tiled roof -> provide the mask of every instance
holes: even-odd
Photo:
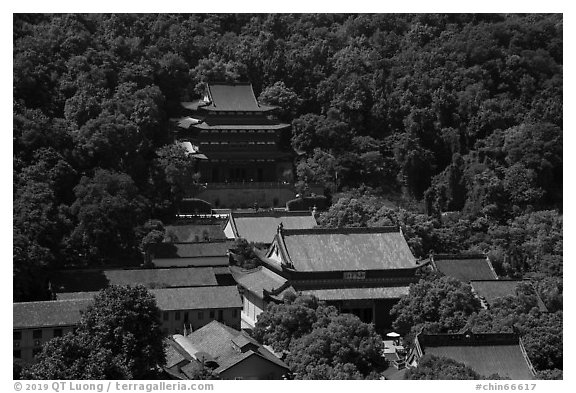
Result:
[[[314,228],[317,224],[316,220],[310,212],[290,212],[268,211],[261,211],[252,213],[240,213],[234,212],[230,213],[230,219],[238,236],[252,242],[271,244],[277,232],[278,226],[282,223],[284,229],[309,229]]]
[[[472,280],[485,280],[498,279],[498,278],[489,261],[484,255],[470,255],[463,254],[459,255],[433,255],[434,266],[442,273],[447,276],[453,277],[466,283]]]
[[[263,296],[263,290],[270,292],[284,286],[287,280],[265,267],[261,266],[251,270],[245,270],[235,266],[231,266],[230,269],[234,278],[239,285],[260,296]]]
[[[480,346],[476,347],[456,346],[429,348],[426,349],[426,354],[430,354],[450,358],[468,366],[481,375],[486,376],[497,373],[503,377],[507,377],[514,380],[518,379],[523,380],[534,378],[530,370],[518,345],[502,345],[500,346]]]
[[[56,299],[59,300],[64,300],[85,299],[91,299],[95,297],[99,292],[97,291],[90,291],[86,292],[67,292],[57,293],[56,295]]]
[[[516,380],[521,379],[534,379],[532,367],[522,350],[517,336],[498,333],[500,334],[485,334],[468,336],[464,334],[452,335],[422,335],[418,337],[419,344],[425,354],[447,357],[465,364],[484,377],[497,373],[501,376]],[[470,342],[466,342],[469,336]]]
[[[242,300],[236,286],[212,286],[208,287],[172,288],[157,289],[149,291],[156,297],[158,307],[162,310],[212,309],[235,308],[242,308]]]
[[[195,125],[195,128],[201,129],[222,130],[278,130],[290,127],[290,125],[282,123],[274,124],[215,124],[211,125],[210,123],[216,123],[215,121],[211,121],[208,118],[207,121],[199,124]]]
[[[332,229],[290,230],[282,230],[280,238],[281,247],[297,271],[340,271],[373,270],[409,269],[417,267],[416,260],[410,250],[402,233],[396,228],[336,228]]]
[[[409,294],[409,286],[400,286],[398,287],[364,288],[349,288],[327,289],[304,290],[300,292],[303,294],[313,295],[320,300],[328,301],[343,300],[361,300],[384,299],[397,299]]]
[[[291,153],[278,151],[275,146],[269,147],[265,146],[266,150],[260,151],[256,151],[248,145],[245,150],[235,151],[233,153],[233,157],[231,157],[231,151],[223,147],[224,148],[216,147],[219,151],[210,150],[210,144],[207,149],[203,149],[209,159],[221,159],[228,160],[232,158],[235,159],[267,159],[274,160],[289,157]]]
[[[194,224],[167,225],[165,228],[167,233],[169,232],[174,234],[178,240],[177,243],[188,243],[195,242],[197,243],[204,240],[205,234],[210,240],[210,242],[221,240],[225,240],[226,238],[223,231],[223,223],[199,224],[194,223]]]
[[[208,86],[208,91],[211,101],[209,105],[202,107],[202,109],[213,111],[255,111],[260,112],[274,109],[274,107],[265,106],[258,103],[254,94],[251,84],[247,83],[222,84],[218,83],[210,83]]]
[[[71,292],[96,291],[104,288],[110,285],[135,285],[140,284],[150,288],[201,286],[217,285],[217,282],[213,270],[209,267],[193,267],[189,268],[169,269],[155,269],[105,270],[89,269],[91,270],[71,270],[58,272],[52,276],[50,280],[55,291],[60,292]]]
[[[85,309],[92,303],[92,299],[77,299],[73,300],[61,300],[33,302],[13,303],[13,329],[34,328],[60,326],[72,326],[77,324],[80,320],[80,311]]]
[[[204,287],[170,288],[154,289],[149,290],[155,297],[159,308],[164,311],[173,310],[200,309],[223,308],[242,308],[242,301],[238,291],[237,286],[206,286]],[[59,300],[82,299],[91,299],[99,293],[97,292],[73,292],[69,293],[60,293],[56,295]]]
[[[210,242],[178,243],[159,243],[151,244],[149,249],[154,258],[184,258],[207,257],[211,257],[226,256],[228,249],[232,246],[233,242],[229,241],[214,241]]]
[[[284,368],[288,368],[285,364],[253,339],[245,334],[216,321],[213,321],[187,336],[194,348],[211,355],[219,366],[215,371],[221,372],[248,357],[254,355],[260,356]],[[237,342],[243,341],[255,344],[251,349],[242,353],[233,344],[233,339]],[[241,341],[238,336],[243,336]]]
[[[516,296],[517,294],[516,290],[519,284],[526,283],[531,285],[529,281],[525,280],[474,280],[470,282],[470,284],[476,294],[484,299],[489,306],[495,299],[510,296]],[[537,298],[538,308],[545,313],[547,309],[542,300],[538,295],[536,291],[534,291]]]
[[[166,362],[165,367],[170,368],[184,361],[190,360],[188,359],[190,358],[183,355],[182,351],[178,351],[171,343],[171,340],[165,339],[165,346]]]

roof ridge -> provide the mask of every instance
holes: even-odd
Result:
[[[384,226],[380,227],[350,227],[328,228],[324,228],[320,227],[308,229],[282,229],[281,233],[283,236],[288,235],[295,235],[326,234],[367,234],[390,233],[397,233],[401,234],[399,227],[395,226]]]
[[[13,302],[13,305],[36,305],[50,303],[52,304],[70,302],[81,302],[92,301],[92,299],[88,298],[69,298],[67,299],[63,299],[45,300],[41,301],[19,302]],[[76,293],[80,293],[82,292],[78,292]]]
[[[234,240],[232,239],[211,239],[208,241],[188,242],[165,242],[151,243],[154,244],[164,244],[168,245],[175,244],[203,244],[218,243],[222,243],[231,242]]]
[[[313,213],[310,211],[283,211],[259,210],[252,212],[241,212],[231,211],[229,214],[234,216],[235,218],[254,217],[272,217],[295,216],[309,216]]]
[[[485,259],[486,255],[482,253],[453,253],[455,254],[449,253],[434,253],[433,256],[435,260],[438,259],[438,260],[449,259],[460,259],[464,260],[469,259]]]

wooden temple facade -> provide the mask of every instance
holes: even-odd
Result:
[[[268,106],[259,103],[250,83],[209,83],[203,98],[195,101],[182,103],[182,117],[174,120],[177,141],[184,142],[192,157],[198,159],[198,169],[201,175],[200,182],[206,184],[207,188],[218,189],[217,193],[204,193],[207,201],[214,204],[216,194],[220,200],[219,206],[231,205],[226,197],[226,189],[232,189],[230,197],[242,199],[243,190],[261,190],[252,195],[246,195],[246,200],[238,204],[250,205],[254,203],[273,205],[270,191],[262,194],[262,190],[285,188],[292,185],[293,174],[292,153],[289,147],[283,149],[282,140],[289,140],[290,124],[279,123],[270,117],[276,107]],[[286,203],[279,199],[293,198],[293,191],[283,197],[275,194],[277,206]]]

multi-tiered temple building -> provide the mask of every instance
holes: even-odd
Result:
[[[293,174],[292,153],[289,146],[283,146],[282,140],[289,141],[290,125],[281,123],[273,119],[271,115],[276,107],[259,104],[250,83],[209,83],[204,98],[195,101],[182,103],[184,116],[176,120],[176,138],[186,145],[192,157],[198,158],[198,168],[201,176],[200,181],[204,186],[195,196],[211,203],[216,207],[248,207],[256,203],[263,207],[281,206],[295,195],[292,185]]]

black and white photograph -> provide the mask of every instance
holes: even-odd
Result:
[[[115,381],[111,391],[125,391],[122,380],[147,381],[159,390],[218,390],[220,380],[376,380],[370,389],[383,392],[388,381],[473,380],[464,390],[534,390],[542,380],[563,380],[563,21],[564,13],[332,12],[326,12],[174,13],[12,13],[12,195],[13,381],[14,390],[101,391],[97,380]],[[402,381],[396,388],[425,385]]]

